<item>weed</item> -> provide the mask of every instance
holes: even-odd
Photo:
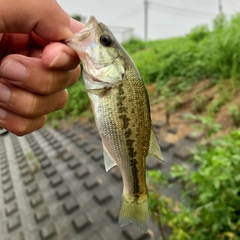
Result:
[[[217,80],[215,79],[211,79],[209,80],[201,87],[197,90],[198,95],[199,94],[205,90],[209,89],[210,88],[211,88],[216,85]]]
[[[199,116],[191,114],[188,114],[185,118],[185,120],[192,120],[199,123],[200,124],[196,124],[192,126],[198,130],[196,131],[204,132],[206,137],[209,137],[216,133],[220,131],[221,127],[221,124],[217,123],[211,116]]]
[[[170,177],[179,179],[183,186],[183,193],[180,201],[181,203],[165,197],[158,192],[159,185],[166,185],[166,177],[162,175],[159,171],[155,170],[148,175],[150,210],[153,217],[164,229],[171,228],[171,233],[168,240],[188,240],[195,239],[206,240],[213,239],[240,240],[240,223],[239,219],[240,205],[239,189],[240,179],[239,170],[240,172],[240,130],[235,130],[228,135],[221,139],[212,141],[210,146],[204,146],[200,147],[191,160],[192,163],[199,166],[198,169],[193,169],[186,165],[179,166],[177,165],[172,167],[170,173]],[[187,205],[185,200],[187,198]]]
[[[219,98],[213,99],[213,101],[209,104],[208,109],[208,111],[210,115],[214,115],[214,114],[218,113],[221,108],[222,107],[226,104],[229,99],[229,96],[225,95],[225,96],[223,95],[221,96],[217,97]]]
[[[68,87],[69,98],[64,108],[52,113],[48,114],[48,121],[50,122],[51,120],[58,119],[62,119],[76,116],[81,115],[82,111],[83,112],[90,107],[90,105],[87,94],[84,90],[83,78],[80,78],[78,82],[74,85],[69,88]]]
[[[129,54],[132,54],[138,51],[140,51],[146,48],[146,43],[143,41],[139,39],[133,38],[131,39],[126,42],[122,44],[124,48],[128,51]]]
[[[240,18],[240,14],[237,14],[228,21],[224,15],[218,16],[214,21],[214,29],[211,33],[207,26],[201,26],[194,28],[188,36],[189,37],[154,41],[145,43],[145,48],[134,52],[132,56],[143,78],[146,83],[156,81],[159,92],[164,85],[173,79],[178,78],[183,78],[186,86],[190,86],[196,81],[211,77],[216,79],[229,78],[236,84],[240,76],[240,34],[239,30]]]
[[[170,117],[171,113],[172,113],[178,109],[180,108],[181,104],[182,103],[180,98],[178,97],[174,97],[176,98],[172,98],[170,101],[170,98],[168,102],[167,100],[165,104],[166,116],[166,122],[169,127],[170,124]]]
[[[158,189],[159,185],[160,182],[162,186],[167,184],[167,178],[159,171],[153,170],[151,171],[147,171],[148,195],[149,193],[149,206],[152,218],[157,222],[160,233],[161,233],[162,239],[167,239],[166,236],[166,232],[167,234],[169,228],[168,225],[169,219],[173,218],[174,216],[174,201],[170,198],[168,198],[161,194],[155,189]]]
[[[192,29],[190,33],[188,35],[189,38],[195,42],[199,42],[203,40],[210,32],[208,25],[201,25],[199,26],[198,26]]]
[[[30,169],[31,172],[34,173],[40,170],[41,168],[41,166],[38,159],[35,156],[32,150],[29,150],[27,153],[27,159],[28,165]]]
[[[230,116],[234,125],[234,126],[239,127],[240,125],[240,106],[236,104],[232,105],[231,105],[228,110],[229,110]]]
[[[194,95],[192,105],[192,109],[193,113],[201,113],[205,110],[209,100],[206,96],[202,95],[197,94],[199,95]]]
[[[55,119],[54,118],[51,122],[51,124],[54,129],[58,129],[59,127],[59,122]]]

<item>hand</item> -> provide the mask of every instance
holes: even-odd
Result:
[[[17,135],[23,135],[29,133],[42,127],[46,120],[46,114],[59,109],[63,107],[67,100],[68,95],[65,89],[73,84],[78,80],[80,73],[79,59],[76,53],[71,49],[59,41],[71,37],[73,33],[79,31],[84,25],[70,18],[60,7],[55,0],[20,0],[16,1],[12,0],[0,0],[1,7],[0,24],[0,125]]]

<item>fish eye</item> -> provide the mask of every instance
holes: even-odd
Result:
[[[112,38],[110,36],[106,35],[102,35],[100,38],[100,42],[103,43],[101,44],[107,47],[109,47],[112,43]]]

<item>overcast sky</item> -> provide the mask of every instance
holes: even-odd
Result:
[[[219,13],[218,6],[219,1],[222,1],[223,12],[230,16],[231,15],[240,12],[240,0],[159,0],[149,0],[149,6],[148,17],[149,21],[148,38],[151,39],[168,38],[168,37],[185,35],[194,27],[198,25],[205,24],[211,25],[212,20]],[[130,27],[134,28],[134,32],[135,36],[144,39],[144,0],[56,0],[68,14],[79,14],[87,18],[92,15],[96,16],[97,20],[109,26]]]

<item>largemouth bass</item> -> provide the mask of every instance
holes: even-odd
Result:
[[[83,65],[83,75],[85,86],[89,96],[98,130],[103,143],[104,160],[106,171],[107,171],[117,164],[120,169],[124,185],[119,219],[121,226],[131,222],[135,223],[140,230],[146,232],[148,228],[148,198],[146,182],[146,157],[149,155],[164,161],[152,127],[148,94],[138,71],[130,56],[118,42],[108,27],[91,17],[85,27],[71,38],[66,40],[67,45],[76,51],[80,58]]]

